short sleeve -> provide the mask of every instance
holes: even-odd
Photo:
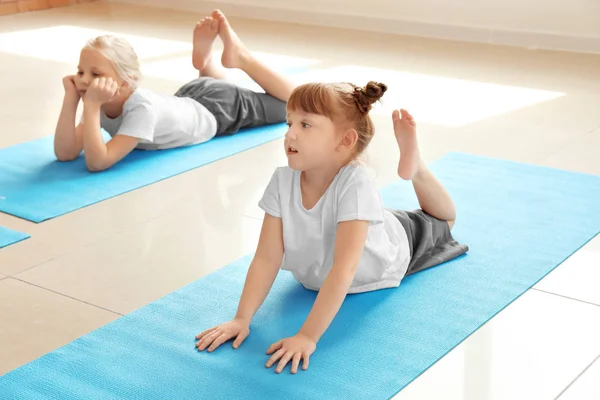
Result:
[[[279,176],[281,170],[277,169],[272,176],[270,181],[264,192],[263,196],[259,202],[259,207],[268,214],[272,216],[277,218],[281,218],[280,196],[279,193]]]
[[[145,104],[138,104],[123,113],[123,118],[116,134],[121,135],[128,136],[152,142],[153,140],[155,129],[158,119],[158,112],[153,108]]]
[[[383,204],[377,187],[374,180],[363,170],[357,169],[348,179],[341,189],[338,199],[338,203],[337,222],[356,220],[361,220],[368,221],[372,223],[382,223],[384,218],[384,213]]]

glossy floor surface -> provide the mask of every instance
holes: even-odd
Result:
[[[263,216],[256,204],[275,167],[286,163],[281,139],[194,170],[37,225],[0,213],[0,225],[32,234],[30,239],[0,250],[0,374],[11,370],[152,301],[254,250]],[[349,80],[361,85],[374,78],[391,86],[384,103],[372,112],[377,131],[366,160],[375,169],[381,186],[394,180],[398,153],[391,130],[391,109],[401,106],[412,111],[418,122],[422,154],[428,163],[453,150],[600,175],[600,56],[510,48],[236,19],[231,22],[248,46],[277,69],[304,67],[320,79]],[[398,394],[397,399],[529,399],[587,400],[600,398],[600,237],[597,237]],[[102,2],[0,18],[0,148],[52,134],[63,96],[61,77],[75,72],[79,49],[84,40],[102,30],[128,35],[140,55],[147,88],[170,93],[196,75],[190,63],[191,30],[199,15]]]

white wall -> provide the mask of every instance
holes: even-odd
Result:
[[[214,3],[233,4],[248,6],[308,11],[316,11],[329,14],[345,14],[388,19],[388,18],[429,23],[478,27],[507,30],[520,30],[580,36],[600,37],[600,0],[321,0],[221,0]]]
[[[579,51],[600,53],[600,0],[320,0],[221,0],[213,1],[191,0],[114,0],[118,1],[197,11],[218,7],[230,15],[305,23],[313,23],[326,25],[450,39],[513,45],[527,47]]]

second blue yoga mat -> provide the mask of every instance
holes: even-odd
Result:
[[[21,232],[16,231],[0,226],[0,248],[6,247],[10,245],[21,241],[26,239],[30,237],[28,234]]]
[[[35,222],[41,222],[96,203],[249,149],[282,137],[288,129],[284,123],[241,131],[231,136],[220,136],[208,142],[191,147],[161,151],[135,151],[110,169],[99,173],[89,173],[82,155],[73,162],[63,163],[57,162],[53,150],[53,136],[0,149],[0,211]]]
[[[234,315],[250,258],[244,258],[28,364],[0,378],[0,393],[7,399],[318,399],[387,399],[395,394],[547,274],[600,231],[600,177],[566,172],[462,154],[450,154],[434,164],[433,169],[451,193],[457,204],[458,218],[454,233],[457,240],[470,246],[469,253],[445,264],[407,277],[398,288],[348,296],[338,315],[319,343],[308,370],[292,376],[287,368],[280,376],[265,367],[267,347],[276,340],[295,334],[304,321],[313,304],[315,293],[303,289],[288,273],[282,272],[251,326],[250,336],[238,350],[232,350],[230,342],[211,354],[196,352],[194,337],[198,332],[230,319]],[[385,203],[394,208],[411,208],[417,205],[410,184],[399,181],[382,190]]]

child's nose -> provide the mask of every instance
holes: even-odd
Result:
[[[296,135],[294,131],[290,128],[289,128],[285,136],[288,139],[296,139]]]

